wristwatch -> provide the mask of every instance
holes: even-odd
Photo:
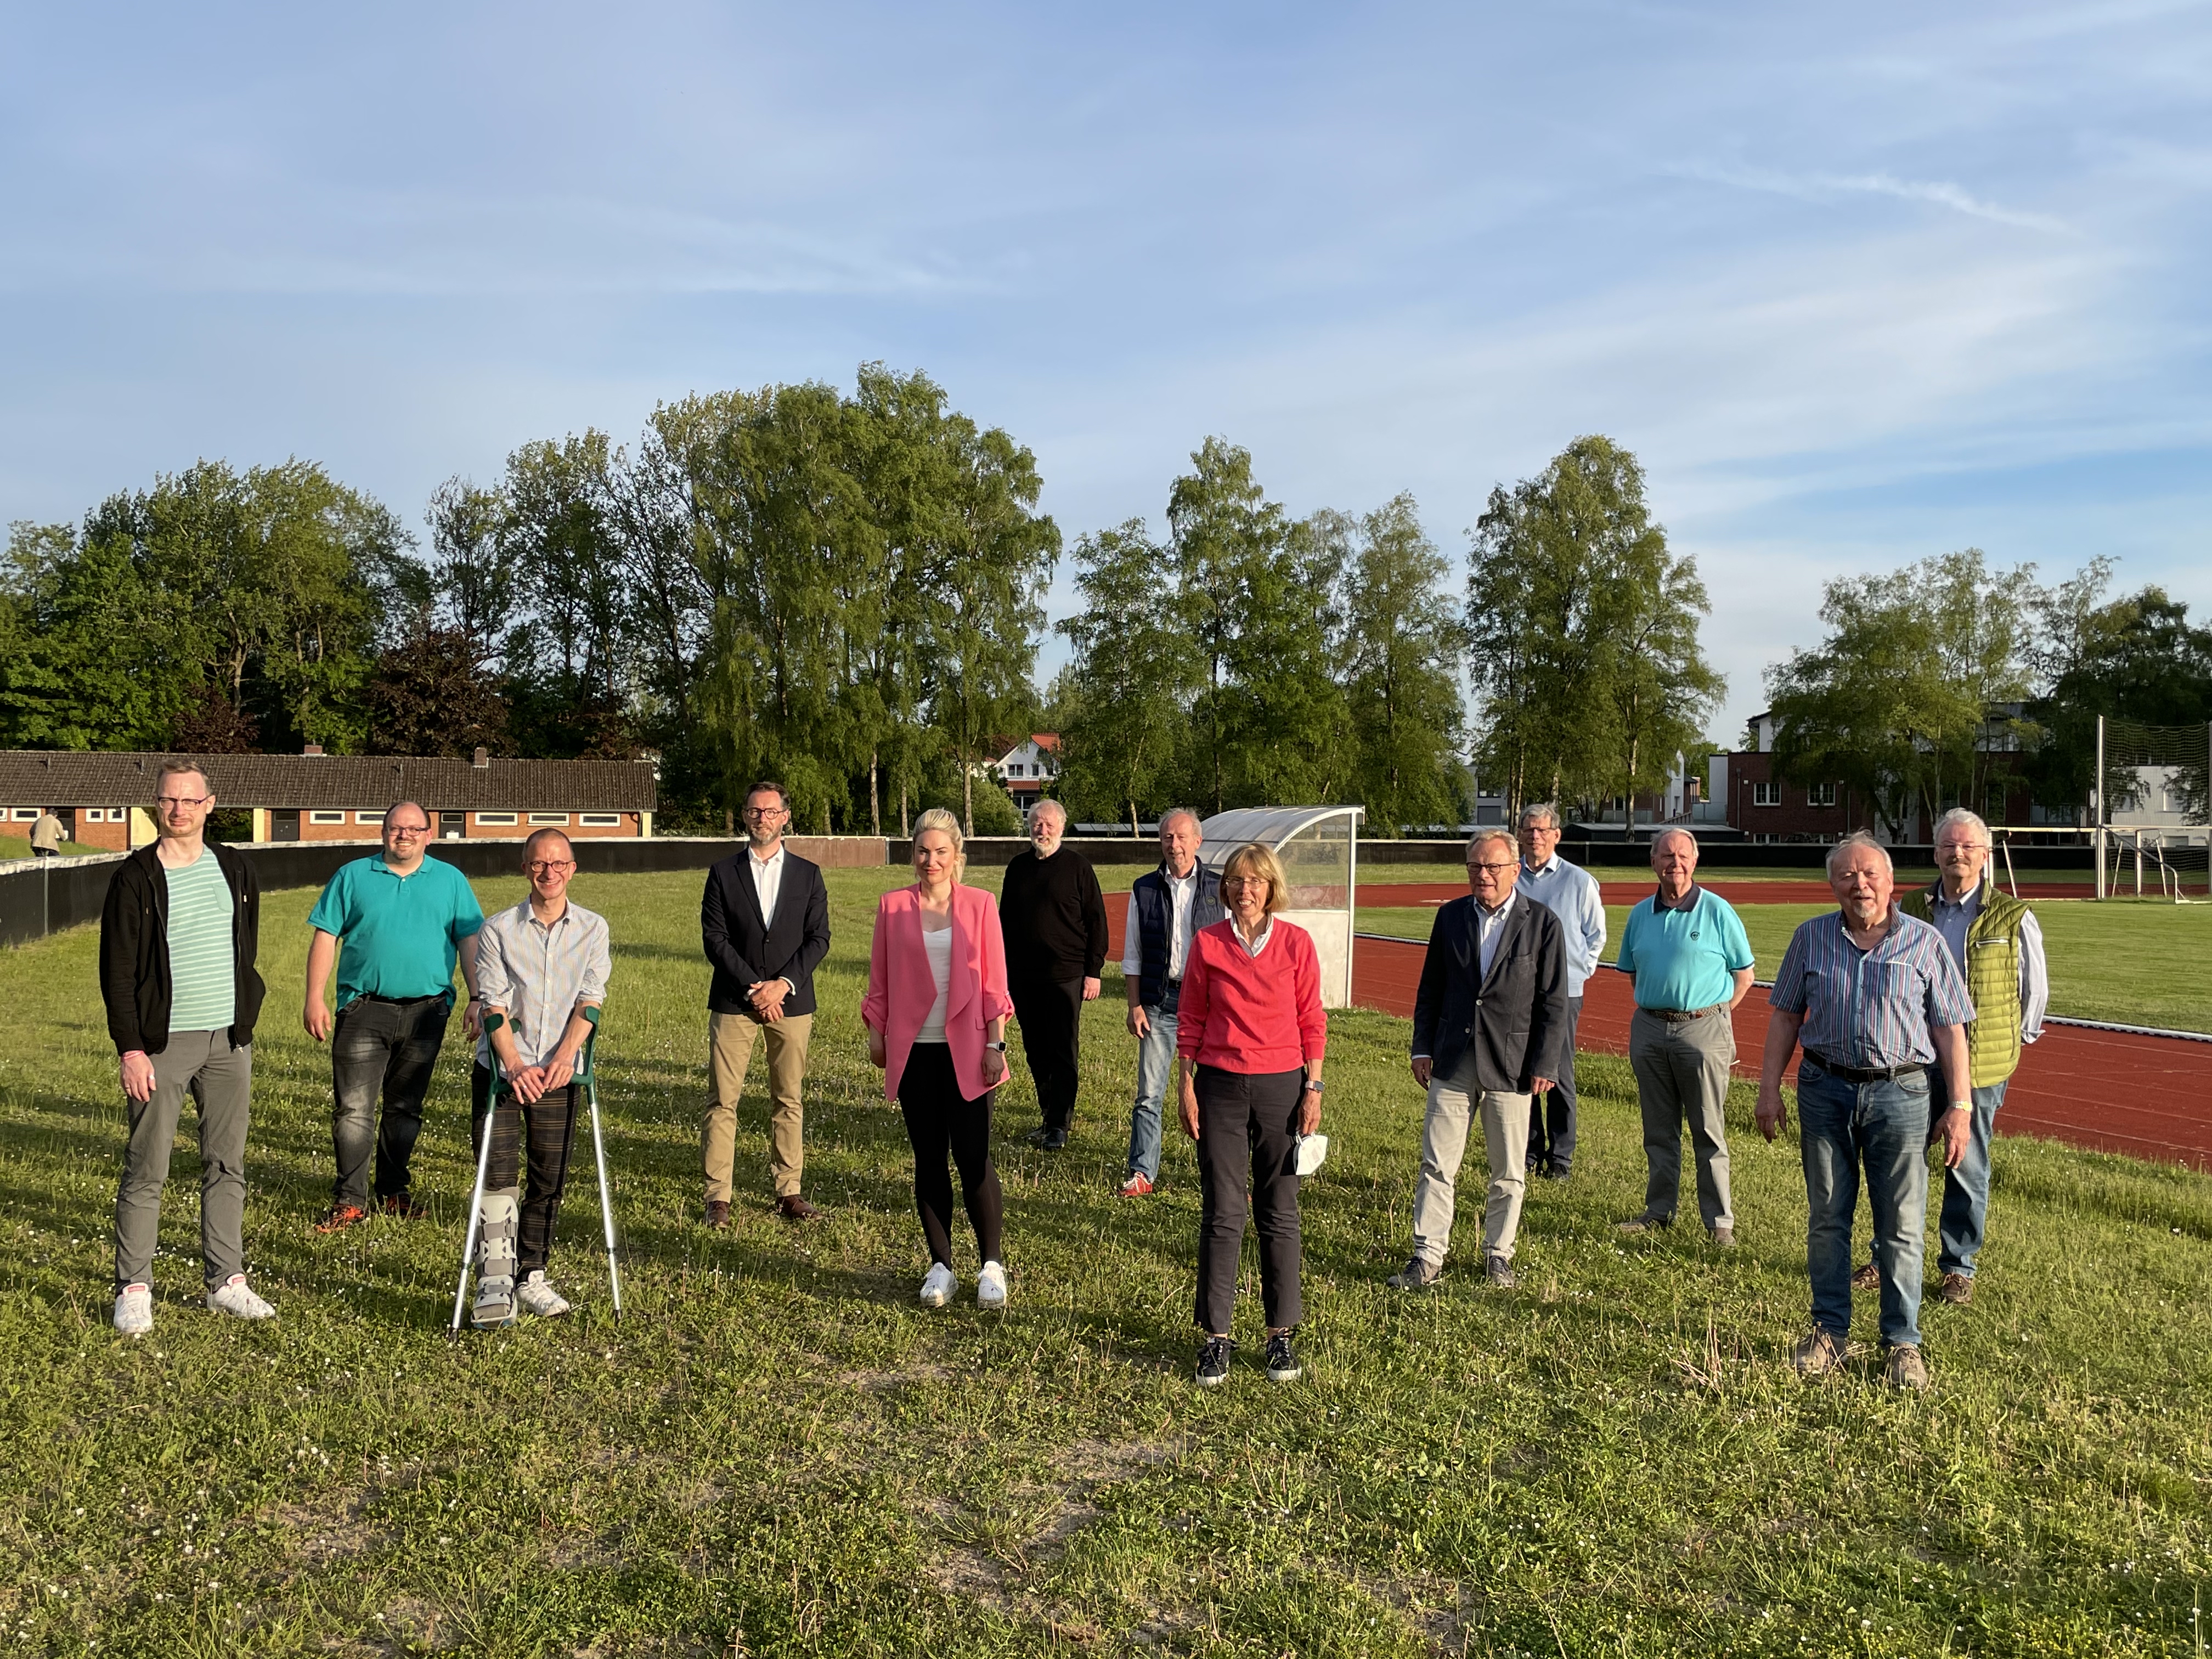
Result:
[[[1323,1091],[1324,1086],[1321,1079],[1308,1079],[1304,1085],[1304,1091],[1320,1093]]]
[[[1007,1049],[1007,1045],[1003,1040],[995,1042],[987,1042],[983,1046],[987,1050],[1004,1054]]]

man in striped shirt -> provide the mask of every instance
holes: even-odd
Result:
[[[1922,1390],[1928,1382],[1917,1327],[1929,1174],[1924,1149],[1941,1137],[1948,1168],[1956,1169],[1968,1149],[1972,1122],[1966,1029],[1974,1012],[1963,976],[1938,930],[1894,907],[1894,873],[1888,852],[1865,834],[1853,834],[1830,851],[1826,870],[1840,909],[1799,925],[1784,955],[1772,990],[1756,1123],[1770,1142],[1785,1122],[1782,1076],[1801,1040],[1805,1052],[1798,1077],[1801,1152],[1808,1196],[1808,1251],[1814,1327],[1792,1353],[1801,1375],[1820,1376],[1842,1366],[1850,1321],[1851,1231],[1863,1165],[1882,1277],[1880,1325],[1892,1384]],[[1931,1120],[1931,1066],[1952,1083],[1941,1122]]]
[[[197,1107],[201,1168],[200,1243],[208,1308],[249,1321],[271,1317],[274,1310],[247,1283],[243,1243],[244,1167],[249,1124],[253,1034],[265,989],[256,967],[260,895],[253,868],[237,851],[204,838],[215,793],[204,772],[191,763],[169,763],[157,773],[154,804],[158,840],[116,866],[102,913],[99,973],[110,1033],[119,1055],[119,1083],[126,1098],[128,1137],[116,1208],[114,1326],[119,1335],[144,1336],[153,1325],[152,1273],[161,1196],[185,1097]]]

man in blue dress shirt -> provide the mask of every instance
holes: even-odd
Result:
[[[1917,1391],[1929,1385],[1918,1329],[1930,1139],[1941,1137],[1947,1168],[1955,1169],[1966,1153],[1972,1127],[1966,1027],[1975,1012],[1963,976],[1937,929],[1895,907],[1893,868],[1887,851],[1863,833],[1844,837],[1829,854],[1826,870],[1840,909],[1800,924],[1788,946],[1773,986],[1756,1122],[1770,1142],[1785,1123],[1782,1076],[1801,1039],[1805,1051],[1798,1076],[1801,1152],[1808,1197],[1808,1249],[1814,1328],[1796,1345],[1792,1361],[1802,1375],[1821,1376],[1843,1365],[1851,1313],[1851,1231],[1863,1166],[1881,1271],[1881,1327],[1891,1383]],[[1952,1097],[1939,1123],[1931,1115],[1931,1067],[1940,1066]]]

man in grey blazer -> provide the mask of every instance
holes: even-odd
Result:
[[[1480,1118],[1490,1175],[1484,1229],[1486,1281],[1506,1289],[1517,1282],[1511,1265],[1524,1192],[1532,1102],[1559,1077],[1568,1032],[1565,943],[1560,923],[1548,908],[1515,893],[1520,862],[1513,835],[1502,828],[1477,830],[1466,854],[1470,894],[1440,908],[1429,943],[1416,999],[1411,1061],[1413,1078],[1427,1091],[1421,1167],[1414,1204],[1413,1256],[1388,1282],[1395,1289],[1429,1289],[1441,1278],[1454,1218],[1456,1179],[1472,1119]]]

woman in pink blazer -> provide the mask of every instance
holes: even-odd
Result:
[[[916,818],[913,842],[915,883],[881,898],[872,939],[869,983],[863,1007],[871,1062],[886,1072],[885,1097],[898,1102],[915,1153],[916,1202],[933,1262],[919,1294],[925,1307],[945,1306],[957,1286],[951,1237],[952,1194],[946,1158],[956,1164],[982,1262],[975,1291],[979,1307],[1003,1308],[1008,1294],[1001,1254],[1003,1195],[989,1150],[994,1090],[1006,1074],[1004,1024],[1012,1010],[997,905],[989,892],[960,884],[963,840],[956,817],[939,808]]]

